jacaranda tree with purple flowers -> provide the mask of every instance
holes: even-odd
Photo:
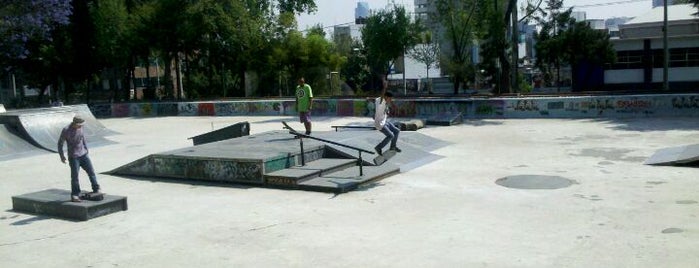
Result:
[[[14,60],[27,58],[31,52],[28,47],[28,43],[50,41],[52,30],[59,26],[69,24],[69,17],[72,13],[70,0],[0,0],[0,34],[2,34],[2,38],[0,38],[0,63],[7,64]]]

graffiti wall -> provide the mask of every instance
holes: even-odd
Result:
[[[460,113],[466,118],[591,118],[624,117],[677,116],[699,116],[699,94],[678,94],[674,95],[640,95],[606,96],[503,98],[480,99],[397,99],[391,107],[393,117],[424,118],[439,115]],[[264,100],[207,102],[139,103],[94,104],[89,107],[96,117],[186,116],[255,116],[296,115],[295,103],[293,99]],[[312,116],[348,116],[371,117],[374,113],[373,98],[363,99],[315,99],[313,107]]]

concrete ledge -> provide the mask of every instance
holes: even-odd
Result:
[[[13,209],[15,211],[33,214],[50,216],[85,221],[94,218],[117,212],[127,210],[127,202],[126,197],[121,196],[105,195],[103,200],[99,201],[93,201],[83,200],[83,202],[78,203],[70,201],[70,191],[58,189],[49,189],[46,190],[12,197]]]

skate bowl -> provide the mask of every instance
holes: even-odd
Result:
[[[83,126],[83,130],[89,145],[94,146],[104,145],[114,143],[104,137],[117,133],[108,129],[97,120],[90,111],[87,105],[77,105],[73,106],[67,106],[21,110],[7,111],[0,114],[0,124],[3,125],[2,131],[3,147],[11,148],[6,150],[4,149],[0,150],[1,154],[18,151],[12,148],[27,148],[17,139],[20,139],[39,148],[53,152],[57,152],[57,145],[61,130],[71,122],[73,117],[77,115],[82,117],[86,122]]]

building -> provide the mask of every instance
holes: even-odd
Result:
[[[611,40],[614,47],[617,52],[617,63],[605,67],[604,78],[605,87],[609,89],[628,90],[656,90],[662,88],[664,59],[663,42],[663,7],[656,7],[649,12],[633,19],[619,26],[619,38]],[[699,37],[699,16],[693,14],[697,11],[690,4],[668,6],[668,34],[669,60],[668,81],[672,90],[699,90]]]
[[[366,2],[358,2],[356,7],[355,10],[355,24],[364,24],[367,17],[368,18],[370,14],[369,4]]]

